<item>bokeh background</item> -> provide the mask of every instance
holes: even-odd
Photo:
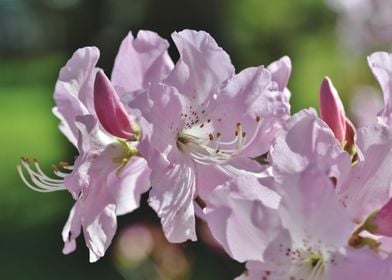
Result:
[[[231,279],[242,272],[244,266],[229,259],[213,244],[204,225],[199,226],[201,241],[173,246],[167,245],[157,225],[158,221],[154,213],[145,205],[135,213],[119,218],[119,231],[111,247],[104,258],[95,264],[88,264],[88,252],[81,237],[78,241],[78,251],[68,256],[62,255],[61,231],[73,202],[69,194],[64,192],[46,194],[36,193],[26,187],[18,177],[15,167],[21,156],[37,157],[45,170],[50,171],[50,164],[62,161],[72,162],[76,151],[57,130],[58,120],[51,114],[53,89],[59,70],[77,48],[90,45],[98,46],[102,52],[99,64],[109,75],[120,43],[130,29],[135,33],[141,29],[154,30],[167,39],[173,31],[189,28],[208,31],[230,55],[238,71],[246,67],[269,63],[287,54],[292,59],[293,72],[289,85],[292,95],[292,113],[309,106],[317,107],[319,87],[324,75],[330,76],[342,97],[349,115],[350,102],[356,92],[377,92],[377,86],[367,66],[366,56],[376,49],[388,50],[391,41],[389,36],[377,36],[377,27],[385,27],[369,9],[360,22],[358,10],[351,14],[352,7],[338,4],[351,1],[279,0],[207,0],[191,1],[177,0],[169,1],[147,0],[0,0],[0,238],[0,279],[9,279]],[[169,51],[175,60],[179,55],[173,46]],[[360,111],[357,105],[353,112]]]

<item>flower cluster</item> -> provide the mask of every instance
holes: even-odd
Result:
[[[102,257],[115,235],[118,215],[130,213],[139,206],[141,194],[148,192],[149,204],[160,218],[163,230],[168,241],[176,243],[197,239],[195,231],[195,216],[205,220],[214,237],[234,260],[246,263],[247,270],[237,279],[381,279],[392,279],[392,121],[392,54],[380,52],[368,56],[369,65],[384,92],[384,106],[371,125],[356,129],[347,117],[337,91],[328,77],[323,80],[320,91],[320,117],[314,109],[305,109],[290,116],[288,81],[291,73],[291,61],[286,56],[266,66],[250,67],[236,74],[229,57],[208,33],[185,30],[171,35],[181,57],[175,64],[168,55],[168,42],[152,32],[140,31],[135,39],[130,33],[121,44],[110,79],[96,66],[100,53],[95,47],[79,48],[61,70],[54,94],[56,105],[52,112],[60,119],[60,130],[78,150],[79,154],[72,165],[63,163],[52,169],[57,178],[46,176],[37,162],[22,158],[18,171],[23,181],[32,189],[43,192],[68,190],[76,202],[63,229],[64,253],[71,253],[76,247],[75,240],[82,232],[93,262]]]

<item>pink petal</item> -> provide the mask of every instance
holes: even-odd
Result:
[[[153,169],[151,175],[152,188],[150,192],[149,201],[150,206],[154,209],[160,218],[164,233],[169,242],[176,243],[184,242],[188,240],[196,241],[195,224],[195,220],[193,202],[195,191],[195,171],[192,163],[184,161],[178,164],[168,166],[164,169]]]
[[[278,83],[278,89],[283,92],[287,86],[291,74],[292,68],[291,61],[289,57],[285,56],[275,61],[266,67],[271,72],[272,76],[272,80]]]
[[[320,239],[326,247],[338,248],[345,245],[347,241],[347,237],[351,234],[355,226],[343,205],[339,201],[332,183],[330,179],[325,173],[316,166],[311,166],[302,172],[288,177],[287,178],[279,191],[282,195],[281,209],[281,215],[283,224],[289,231],[294,242],[301,243],[304,236],[312,243],[316,244]]]
[[[103,257],[113,238],[117,228],[117,220],[115,212],[115,204],[107,204],[106,207],[97,213],[94,212],[85,214],[82,221],[83,225],[85,241],[87,246],[90,250],[90,262],[96,262],[99,258]]]
[[[303,110],[293,115],[287,122],[285,129],[280,133],[275,142],[270,155],[275,179],[280,182],[287,176],[305,170],[308,166],[317,165],[324,170],[330,177],[334,177],[338,179],[338,183],[344,179],[344,175],[351,169],[351,159],[341,148],[340,144],[336,139],[329,127],[320,119],[317,116],[314,110]]]
[[[87,48],[78,49],[64,67],[61,69],[58,80],[55,87],[54,97],[57,107],[54,108],[54,113],[61,119],[60,129],[70,141],[72,143],[76,146],[78,131],[74,123],[77,115],[95,114],[93,99],[93,85],[95,77],[95,67],[99,57],[99,50],[94,47],[85,47]]]
[[[98,118],[101,124],[111,135],[129,140],[136,140],[138,136],[139,131],[136,125],[130,119],[130,118],[111,83],[102,70],[99,70],[96,75],[94,86],[94,99],[95,109]]]
[[[151,165],[149,154],[156,150],[162,153],[169,145],[176,146],[177,134],[176,128],[181,127],[184,121],[181,116],[184,110],[185,104],[183,98],[174,87],[169,86],[162,84],[153,83],[147,91],[135,96],[132,101],[127,104],[130,108],[138,108],[141,112],[142,118],[144,121],[139,122],[142,127],[143,135],[139,146],[139,150]],[[150,158],[152,162],[154,159]]]
[[[211,231],[216,240],[221,244],[229,255],[238,261],[242,262],[249,260],[263,260],[263,254],[265,249],[268,244],[276,235],[281,225],[277,210],[280,198],[276,193],[258,183],[257,179],[251,176],[247,177],[243,176],[231,181],[215,189],[207,201],[206,216],[206,220]],[[243,239],[246,235],[246,240]]]
[[[146,88],[150,82],[158,82],[164,79],[169,73],[173,67],[173,63],[168,54],[167,50],[169,46],[167,41],[154,32],[148,31],[139,31],[135,40],[131,32],[127,36],[122,42],[115,61],[111,79],[113,84],[120,96],[124,93],[141,89]]]
[[[391,258],[383,259],[375,252],[367,248],[357,249],[347,248],[345,254],[335,254],[334,261],[338,265],[331,265],[329,270],[327,279],[342,280],[354,279],[365,280],[373,279],[378,280],[391,279]]]
[[[73,195],[74,199],[78,199],[81,191],[85,188],[87,188],[90,183],[90,179],[89,170],[92,162],[96,156],[98,154],[104,150],[105,146],[111,142],[111,139],[99,129],[97,121],[93,115],[76,116],[75,125],[79,131],[77,145],[80,155],[75,159],[74,166],[72,173],[68,175],[64,179],[64,183],[68,190]]]
[[[139,207],[141,195],[150,189],[151,186],[150,181],[150,170],[145,159],[137,157],[132,157],[125,167],[119,173],[117,170],[111,173],[107,178],[108,190],[116,207],[116,215],[123,215],[131,212],[135,210]]]
[[[368,63],[374,75],[378,81],[382,89],[384,97],[384,108],[379,114],[383,121],[389,125],[392,125],[392,56],[390,53],[382,52],[377,52],[372,54],[368,58]]]
[[[392,129],[383,125],[377,125],[371,127],[358,129],[357,137],[357,146],[361,161],[354,165],[346,183],[342,184],[342,188],[338,189],[339,195],[353,218],[359,222],[363,221],[372,212],[381,208],[389,200],[392,177],[390,170],[392,163]]]
[[[62,232],[62,236],[64,243],[63,254],[68,254],[72,252],[76,249],[76,238],[80,235],[81,229],[81,223],[79,211],[78,202],[76,202],[74,206],[73,206],[71,210],[67,221],[64,227]]]
[[[208,33],[201,31],[185,30],[178,33],[176,32],[171,35],[177,47],[180,54],[180,58],[173,71],[168,78],[166,82],[177,87],[180,93],[186,95],[190,100],[194,100],[197,104],[201,104],[220,87],[222,83],[234,74],[234,68],[227,53],[221,48],[217,44],[213,38]]]

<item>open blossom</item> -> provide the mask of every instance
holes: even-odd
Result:
[[[140,92],[137,97],[123,97],[131,108],[140,109],[143,135],[139,150],[146,158],[152,171],[151,176],[152,189],[150,193],[150,204],[160,217],[167,238],[172,242],[181,242],[188,239],[195,240],[194,200],[198,195],[203,199],[220,183],[243,172],[260,171],[260,165],[251,159],[267,152],[272,142],[289,113],[288,95],[278,88],[285,89],[290,71],[290,64],[287,58],[274,65],[272,73],[264,67],[248,68],[236,75],[228,56],[207,33],[187,30],[172,35],[181,57],[167,78],[160,83],[154,83],[144,92]]]
[[[145,160],[141,158],[136,148],[127,140],[134,140],[139,133],[137,128],[126,114],[110,82],[96,66],[99,55],[98,49],[91,47],[77,50],[61,71],[56,85],[54,97],[57,105],[54,109],[54,113],[61,120],[60,129],[69,140],[77,147],[79,154],[73,166],[66,164],[60,165],[70,172],[63,172],[55,168],[54,172],[59,178],[55,179],[44,175],[37,162],[33,162],[37,171],[33,171],[26,159],[22,159],[22,165],[29,175],[33,185],[25,177],[21,166],[18,167],[19,173],[27,185],[36,190],[44,192],[67,189],[73,195],[75,202],[63,231],[64,249],[65,254],[72,252],[76,247],[76,239],[83,229],[86,244],[90,251],[90,261],[94,262],[104,255],[115,233],[117,225],[116,216],[128,213],[138,208],[141,194],[150,188],[149,177],[150,171]],[[101,106],[103,100],[111,100],[112,104],[107,104],[109,110]],[[108,120],[121,117],[121,122],[112,125]],[[94,103],[94,94],[96,98]]]
[[[171,35],[181,56],[175,65],[167,53],[169,43],[153,32],[140,31],[135,39],[131,33],[123,40],[115,62],[111,80],[96,66],[99,56],[98,48],[88,47],[77,50],[60,72],[54,95],[56,106],[52,111],[60,120],[60,130],[79,151],[73,165],[63,162],[52,168],[57,178],[48,177],[37,162],[23,158],[17,169],[22,179],[30,188],[42,192],[68,190],[75,201],[63,230],[64,254],[76,250],[76,239],[82,232],[90,254],[90,262],[95,262],[104,255],[116,232],[118,215],[129,213],[139,207],[141,194],[150,190],[149,203],[159,216],[166,237],[171,243],[195,239],[195,213],[204,219],[215,239],[233,259],[246,263],[247,271],[237,279],[278,280],[320,279],[325,280],[368,279],[383,280],[392,278],[392,171],[392,54],[379,52],[368,57],[370,68],[381,86],[384,96],[384,106],[371,124],[356,130],[348,119],[338,94],[329,78],[323,80],[320,91],[320,118],[314,109],[307,109],[290,116],[288,81],[291,73],[291,61],[286,56],[266,66],[250,67],[236,74],[229,57],[208,33],[186,30]]]
[[[389,171],[392,163],[392,131],[390,127],[380,124],[358,129],[357,133],[356,150],[359,158],[353,165],[351,157],[344,151],[331,130],[316,114],[314,110],[304,110],[297,113],[290,118],[274,143],[269,156],[271,173],[275,182],[282,183],[289,176],[301,172],[311,166],[318,166],[333,182],[339,200],[352,218],[360,225],[372,212],[380,209],[390,198],[392,175]]]
[[[323,170],[319,170],[315,167],[310,167],[303,171],[288,176],[279,188],[281,196],[280,200],[262,185],[255,180],[243,179],[237,179],[216,189],[212,194],[212,203],[205,209],[207,221],[214,235],[232,257],[240,261],[247,261],[247,271],[239,279],[264,279],[268,280],[301,279],[329,279],[333,280],[358,279],[389,279],[391,275],[389,268],[391,263],[390,259],[383,259],[375,252],[367,248],[356,249],[348,246],[348,241],[356,225],[338,200],[332,181],[326,175]],[[246,238],[239,239],[241,231],[243,238],[245,232]],[[242,246],[235,246],[236,242]]]

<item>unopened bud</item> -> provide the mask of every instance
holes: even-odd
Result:
[[[125,139],[134,141],[137,140],[140,133],[139,128],[130,118],[113,86],[102,70],[97,71],[94,87],[94,104],[98,119],[105,130],[114,136]]]

